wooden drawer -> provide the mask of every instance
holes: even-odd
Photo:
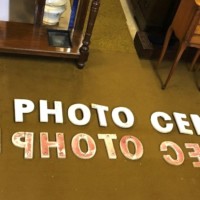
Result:
[[[196,29],[195,30],[194,34],[200,35],[200,25],[197,25]]]
[[[196,30],[195,28],[194,34],[191,38],[190,42],[191,44],[195,44],[199,45],[200,43],[200,25],[197,25]]]
[[[190,43],[193,44],[200,45],[200,35],[193,35],[191,38]]]

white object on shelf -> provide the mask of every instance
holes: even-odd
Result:
[[[52,25],[56,25],[59,21],[62,14],[66,9],[66,6],[65,5],[61,6],[53,6],[45,5],[45,7],[43,21],[44,24]]]
[[[55,6],[62,6],[66,4],[67,2],[67,0],[46,0],[46,5]]]

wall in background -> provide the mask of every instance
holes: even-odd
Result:
[[[0,20],[4,21],[8,21],[9,19],[9,6],[10,0],[0,0],[0,10],[1,8],[0,15]]]
[[[9,12],[10,13],[9,16],[10,21],[20,22],[33,23],[34,19],[35,5],[35,1],[33,0],[8,0],[10,1]]]

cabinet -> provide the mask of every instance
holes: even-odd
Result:
[[[145,31],[158,31],[167,30],[167,28],[170,24],[173,17],[175,13],[180,0],[132,0],[131,1],[133,9],[133,13],[137,23],[140,30]]]
[[[0,21],[0,52],[7,53],[24,54],[40,56],[58,57],[62,57],[76,60],[79,68],[83,68],[88,58],[89,54],[89,49],[90,41],[95,22],[98,12],[100,4],[100,0],[79,0],[79,4],[76,16],[75,24],[73,29],[70,34],[71,42],[72,46],[69,48],[57,47],[49,45],[48,34],[47,27],[42,25],[43,18],[44,12],[45,0],[35,0],[35,7],[34,24],[14,22],[8,22]],[[54,28],[57,29],[59,32],[59,28]],[[85,25],[87,27],[84,29]]]

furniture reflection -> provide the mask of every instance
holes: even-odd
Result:
[[[178,39],[180,43],[178,51],[172,66],[171,65],[170,71],[167,78],[162,87],[162,89],[165,89],[172,76],[181,57],[183,53],[187,47],[194,47],[198,49],[200,49],[200,0],[182,0],[179,6],[171,25],[169,26],[165,39],[161,54],[158,62],[158,66],[162,61],[166,52],[172,33],[174,33]],[[195,62],[196,62],[199,55],[199,51],[198,50],[192,62],[192,66],[194,66]]]
[[[79,5],[76,16],[75,24],[70,36],[72,46],[68,48],[62,47],[58,47],[49,45],[47,27],[43,26],[42,24],[44,12],[45,0],[35,0],[35,9],[34,24],[14,22],[8,22],[0,21],[0,52],[6,53],[23,54],[42,56],[56,57],[60,57],[72,59],[76,60],[79,68],[83,68],[85,64],[88,59],[89,53],[89,49],[90,41],[95,22],[98,12],[100,4],[100,0],[79,0]],[[58,26],[56,29],[59,30]],[[88,12],[88,17],[86,16]]]

